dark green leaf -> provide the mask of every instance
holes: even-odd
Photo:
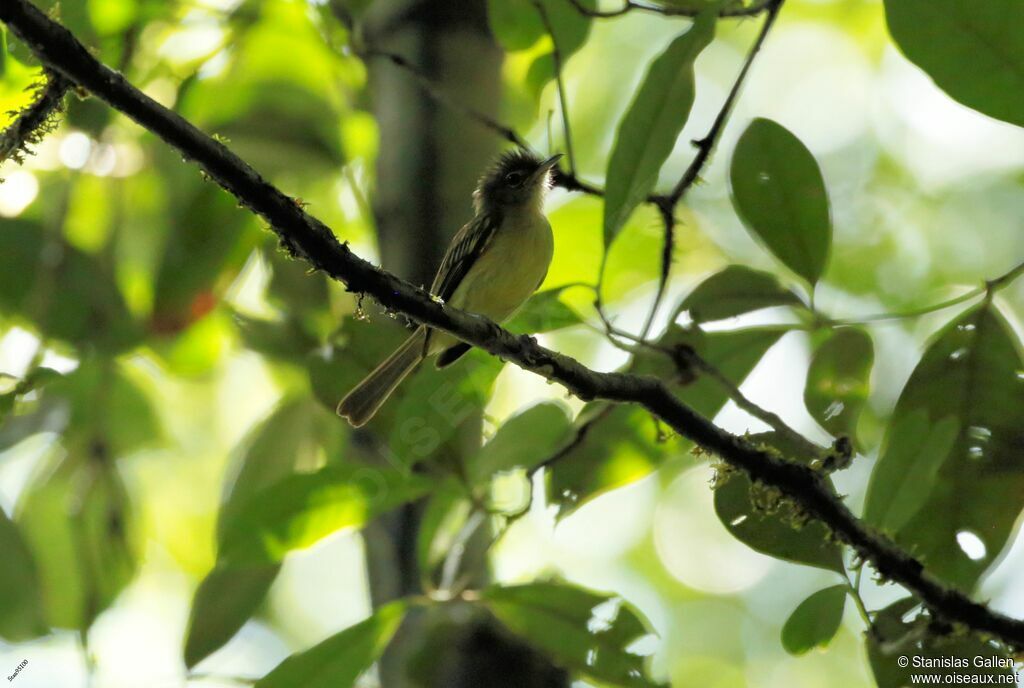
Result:
[[[873,631],[865,634],[869,661],[878,688],[906,688],[913,685],[950,685],[945,678],[955,674],[958,684],[984,684],[990,682],[1005,685],[1006,677],[1013,676],[1012,661],[1003,648],[974,636],[955,633],[938,637],[926,631],[931,619],[922,612],[912,612],[919,604],[914,598],[905,598],[890,605],[876,615]],[[984,666],[985,662],[1002,666]],[[955,662],[958,666],[951,668],[949,664]]]
[[[715,489],[714,500],[716,514],[732,535],[755,550],[780,559],[840,572],[844,571],[841,547],[831,538],[826,527],[817,521],[805,522],[806,518],[788,501],[772,489],[753,484],[745,472],[730,473],[725,483]],[[772,432],[749,436],[748,441],[779,452],[785,459],[808,462],[810,457],[804,456],[801,451]]]
[[[654,470],[666,455],[680,455],[690,445],[663,441],[653,419],[644,411],[628,405],[610,405],[606,402],[594,402],[586,406],[576,419],[578,439],[550,469],[548,483],[548,496],[552,503],[558,504],[560,518],[595,496],[639,479]],[[753,329],[730,332],[701,333],[672,326],[659,342],[662,346],[691,348],[735,384],[741,383],[771,346],[779,340],[784,331],[776,329]],[[694,371],[680,372],[669,358],[663,354],[644,351],[633,360],[629,368],[630,372],[652,375],[671,383],[682,400],[706,417],[713,417],[726,403],[728,396],[722,386],[713,380],[699,376],[693,379]]]
[[[457,429],[468,423],[479,423],[484,408],[503,363],[499,359],[479,351],[472,351],[458,362],[440,371],[429,362],[403,383],[400,389],[388,403],[394,410],[393,422],[388,433],[388,460],[401,466],[410,467],[426,460],[445,447],[450,439],[457,437]]]
[[[472,506],[465,487],[455,478],[450,478],[432,490],[421,518],[417,536],[417,558],[421,575],[429,579],[448,553],[471,512]]]
[[[547,332],[577,325],[583,322],[579,314],[573,309],[561,301],[559,297],[566,287],[559,287],[534,294],[505,326],[511,331],[518,334],[534,334]]]
[[[520,468],[529,469],[547,459],[566,443],[572,435],[572,423],[565,407],[561,403],[547,402],[533,406],[511,418],[502,425],[494,436],[466,466],[472,484],[482,484],[499,472]]]
[[[88,628],[99,613],[108,607],[133,577],[137,566],[136,549],[130,541],[132,522],[130,506],[124,485],[112,466],[101,463],[90,447],[70,446],[67,457],[28,488],[19,503],[17,521],[38,565],[47,621],[50,626],[82,630]]]
[[[783,287],[774,276],[739,265],[732,265],[706,279],[691,292],[679,307],[680,312],[687,311],[694,322],[699,323],[721,320],[766,308],[780,306],[801,306],[802,302],[793,292]]]
[[[240,313],[235,313],[233,318],[241,338],[246,347],[267,357],[284,361],[304,363],[310,352],[317,346],[318,342],[302,329],[296,321],[290,318],[275,320],[251,317]]]
[[[647,676],[645,657],[636,653],[631,646],[639,640],[653,634],[648,625],[632,607],[617,597],[599,594],[566,584],[550,583],[535,583],[518,586],[489,588],[482,593],[482,601],[504,625],[550,655],[556,663],[591,680],[632,688],[647,688],[664,685],[654,681]]]
[[[655,187],[660,169],[672,151],[689,115],[695,97],[694,62],[703,49],[713,41],[716,18],[715,12],[708,11],[700,14],[688,32],[676,38],[651,65],[619,126],[607,169],[604,220],[604,242],[606,247],[610,245],[635,209]]]
[[[782,643],[787,652],[794,655],[801,655],[817,647],[824,647],[829,644],[841,626],[847,591],[845,585],[838,585],[814,592],[798,606],[786,621],[781,634]]]
[[[372,518],[425,494],[432,485],[427,479],[412,475],[402,475],[395,470],[353,465],[325,467],[314,473],[289,476],[258,492],[244,504],[225,526],[220,557],[230,567],[261,565],[281,561],[289,551],[309,546],[326,536],[344,529],[361,527]]]
[[[215,307],[221,292],[241,267],[259,240],[254,224],[233,198],[214,184],[199,177],[193,170],[183,167],[177,158],[165,154],[161,158],[165,176],[172,192],[169,199],[169,231],[156,275],[152,322],[152,328],[159,333],[175,334],[200,319]]]
[[[955,319],[934,338],[900,396],[868,489],[865,511],[866,520],[894,534],[899,544],[919,554],[931,572],[948,582],[969,590],[1001,552],[1024,505],[1024,467],[1020,460],[1020,449],[1024,444],[1024,423],[1020,422],[1024,401],[1024,356],[1010,326],[991,303],[984,304]]]
[[[828,197],[821,171],[812,154],[792,133],[774,121],[759,118],[754,120],[739,139],[732,159],[730,176],[734,205],[749,230],[778,258],[789,268],[812,284],[817,282],[824,270],[830,249],[832,230]]]
[[[397,601],[380,608],[370,618],[331,637],[310,649],[287,658],[269,674],[255,684],[255,688],[352,688],[359,676],[368,669],[387,647],[405,616],[406,604],[402,601]]]
[[[253,614],[260,604],[277,576],[280,568],[276,563],[266,565],[240,568],[214,569],[201,582],[193,598],[184,650],[185,665],[190,669],[229,641]]]
[[[76,344],[94,344],[108,351],[119,351],[136,343],[140,334],[138,326],[132,319],[112,275],[92,257],[48,234],[37,223],[6,219],[0,237],[0,272],[4,277],[0,282],[0,312],[18,316],[32,323],[43,335]]]
[[[0,568],[0,636],[10,642],[19,642],[43,635],[47,631],[36,565],[18,528],[0,508],[0,550],[4,561]]]
[[[933,79],[936,84],[956,100],[989,116],[1024,126],[1024,43],[1020,38],[1024,33],[1024,9],[1018,0],[886,0],[884,4],[890,33],[902,52]]]
[[[869,393],[870,377],[874,356],[872,341],[867,332],[859,328],[844,328],[838,330],[818,346],[812,359],[804,391],[805,404],[812,417],[834,436],[844,435],[854,439],[858,419]]]

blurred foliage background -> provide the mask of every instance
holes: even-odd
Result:
[[[759,535],[740,532],[746,496],[710,490],[711,464],[637,410],[588,407],[540,379],[476,353],[450,372],[423,370],[383,412],[372,447],[332,415],[337,400],[402,334],[392,317],[288,257],[262,223],[155,138],[93,98],[69,97],[65,113],[21,165],[9,159],[0,169],[0,666],[10,671],[27,658],[18,686],[219,686],[265,675],[285,658],[365,619],[382,572],[366,565],[374,545],[352,529],[372,514],[331,513],[260,525],[278,536],[279,552],[230,536],[236,513],[259,520],[247,499],[268,486],[309,506],[321,484],[348,486],[336,493],[359,503],[367,487],[350,473],[370,454],[387,457],[386,490],[399,501],[430,493],[414,555],[428,581],[444,563],[470,507],[449,481],[414,486],[404,470],[415,462],[444,468],[447,455],[472,456],[469,479],[502,515],[493,520],[507,531],[490,551],[493,580],[507,585],[553,579],[623,597],[657,635],[643,638],[657,680],[718,688],[874,685],[860,619],[851,602],[828,649],[792,658],[779,638],[789,613],[816,590],[845,584],[842,554],[816,551],[789,563],[747,547]],[[1003,110],[982,114],[954,100],[895,47],[880,0],[788,0],[699,183],[679,208],[672,278],[656,327],[710,321],[701,332],[670,327],[665,341],[693,346],[758,403],[816,442],[851,436],[858,456],[833,479],[850,506],[891,532],[942,576],[1013,616],[1024,617],[1024,542],[1017,535],[1024,468],[1020,348],[1024,279],[1001,286],[991,305],[979,298],[922,315],[836,329],[806,313],[810,292],[817,312],[839,320],[926,309],[1013,269],[1024,258],[1024,133]],[[415,234],[421,217],[450,234],[469,217],[471,180],[504,141],[463,112],[424,96],[424,84],[507,123],[541,151],[566,151],[562,105],[552,73],[551,40],[530,3],[490,0],[485,17],[495,36],[428,45],[382,28],[403,19],[389,4],[272,0],[79,0],[39,3],[152,97],[221,139],[364,255],[426,283],[445,237]],[[662,227],[654,207],[631,212],[604,255],[608,224],[601,199],[555,188],[547,204],[557,246],[543,294],[512,326],[594,367],[673,374],[666,362],[616,349],[604,334],[592,302],[603,260],[602,299],[617,328],[638,331],[659,279]],[[544,0],[561,52],[576,174],[602,186],[621,122],[650,63],[693,21],[636,11],[614,19],[584,19],[566,0]],[[829,203],[831,246],[817,285],[776,247],[742,200],[741,138],[754,118],[774,119],[817,159]],[[670,190],[721,107],[762,19],[723,19],[696,62],[693,110],[654,188]],[[0,112],[30,104],[41,70],[9,33],[0,56]],[[443,428],[428,451],[395,429],[450,387],[471,407],[470,429],[427,416],[424,426]],[[767,431],[708,380],[680,386],[682,398],[737,433]],[[725,267],[771,308],[700,311],[722,301],[721,284],[699,298],[694,288]],[[531,483],[514,466],[535,465],[558,450],[576,422],[603,413],[595,431],[535,483],[533,504],[520,516]],[[423,79],[389,60],[360,54],[382,34],[392,52],[429,57]],[[878,611],[904,595],[866,574],[860,586],[866,607]],[[400,131],[421,142],[423,127],[445,131],[440,152],[403,147]],[[963,457],[991,451],[1002,467],[979,478]],[[962,516],[950,541],[931,516],[950,508]],[[962,349],[976,362],[963,380],[949,372]],[[517,601],[495,587],[490,608],[514,611]],[[786,647],[799,653],[819,642],[791,631]],[[444,69],[468,62],[486,63],[493,76]],[[227,541],[246,566],[223,570]],[[422,171],[447,166],[461,171],[454,178]],[[303,484],[312,470],[337,482]],[[923,455],[953,456],[938,466]],[[605,685],[593,674],[578,685]]]

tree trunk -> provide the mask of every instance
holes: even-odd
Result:
[[[451,236],[472,216],[471,194],[479,175],[499,149],[500,140],[483,127],[436,103],[409,72],[384,59],[370,59],[369,76],[374,111],[381,131],[374,208],[383,267],[417,283],[429,286]],[[459,603],[411,616],[381,663],[382,688],[539,687],[561,688],[569,684],[566,674],[501,629],[490,617]],[[446,95],[478,111],[496,116],[500,101],[502,54],[488,31],[485,0],[377,0],[366,13],[363,24],[367,46],[400,55],[416,67]],[[410,505],[372,523],[364,533],[372,601],[375,607],[396,598],[423,593],[416,558],[416,541],[422,506]],[[457,445],[472,450],[480,445],[481,418],[463,423]],[[488,535],[482,528],[476,547],[485,543]]]

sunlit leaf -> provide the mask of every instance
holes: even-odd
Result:
[[[218,540],[222,538],[227,524],[240,512],[251,497],[297,470],[313,470],[337,451],[339,421],[312,400],[301,398],[284,402],[244,440],[226,482],[225,495],[218,517]],[[277,575],[279,566],[275,563],[261,565],[229,567],[218,566],[203,579],[193,598],[184,651],[186,665],[193,666],[230,640],[258,608]]]
[[[545,402],[531,407],[506,421],[498,430],[494,437],[484,445],[476,457],[471,458],[466,468],[472,483],[481,484],[497,473],[518,468],[529,469],[549,458],[572,436],[572,424],[566,408],[561,403]]]
[[[653,471],[667,455],[681,455],[689,444],[664,440],[651,415],[631,405],[610,405],[606,402],[594,402],[586,406],[575,421],[577,436],[574,442],[549,470],[548,495],[550,501],[559,505],[559,516],[566,515],[590,499],[609,490],[637,480]],[[770,328],[708,333],[690,331],[674,326],[658,342],[665,347],[690,347],[734,384],[740,384],[772,345],[777,342],[785,331]],[[629,365],[630,372],[652,375],[671,383],[678,397],[706,417],[712,418],[728,401],[727,391],[717,382],[688,369],[680,372],[670,358],[660,353],[643,351]]]
[[[889,31],[902,52],[933,79],[937,85],[956,100],[989,116],[1024,126],[1024,43],[1019,39],[1024,32],[1024,10],[1017,0],[886,0],[884,4]]]
[[[801,655],[817,647],[824,647],[829,644],[841,625],[847,592],[846,585],[836,585],[816,592],[804,600],[787,619],[782,630],[781,638],[783,646],[790,654]]]
[[[18,528],[0,508],[0,551],[3,557],[3,563],[0,567],[0,637],[10,642],[20,642],[42,635],[47,631],[36,565]]]
[[[870,392],[870,377],[874,356],[872,340],[865,330],[858,328],[844,328],[836,331],[817,347],[811,362],[804,391],[804,402],[812,417],[833,435],[844,435],[854,439],[858,418]]]
[[[1012,661],[1004,649],[993,643],[983,641],[974,636],[956,633],[938,636],[926,631],[931,618],[919,611],[914,611],[920,602],[912,598],[904,598],[890,605],[876,614],[871,632],[865,634],[869,663],[878,688],[903,688],[914,685],[942,685],[948,676],[955,675],[959,684],[1007,684],[1006,677],[1013,677]]]
[[[574,309],[562,302],[559,298],[565,287],[560,287],[539,292],[530,298],[509,322],[505,323],[506,329],[518,334],[534,334],[547,332],[577,325],[584,321]]]
[[[117,472],[89,447],[73,446],[68,448],[69,455],[32,483],[19,501],[16,520],[38,565],[47,622],[51,626],[75,629],[87,629],[99,613],[108,607],[133,577],[137,566],[136,547],[131,541],[132,514],[125,488]]]
[[[750,231],[785,265],[812,284],[816,282],[824,271],[831,243],[832,229],[828,196],[821,171],[816,160],[802,142],[786,129],[774,121],[760,118],[754,120],[739,139],[731,162],[730,177],[734,204],[738,213]]]
[[[390,642],[406,614],[406,602],[398,601],[381,607],[368,619],[328,638],[310,649],[287,658],[265,677],[256,682],[255,688],[350,688],[355,685],[356,679],[374,663]]]
[[[530,49],[547,36],[547,30],[540,13],[532,0],[488,0],[488,17],[491,28],[502,47],[509,51],[517,51]],[[564,62],[585,43],[591,27],[591,19],[577,10],[568,0],[540,0],[551,26],[553,36],[546,39],[557,46]],[[534,94],[539,94],[544,85],[555,77],[552,47],[546,46],[527,70],[527,84]],[[596,9],[597,0],[581,0],[580,4],[590,9]]]
[[[221,560],[231,567],[260,565],[280,561],[291,550],[307,547],[328,535],[342,530],[361,527],[374,517],[426,494],[431,485],[429,480],[413,475],[404,475],[394,470],[347,464],[326,467],[314,473],[291,475],[258,492],[244,504],[225,526],[221,549]]]
[[[715,511],[722,523],[733,536],[750,547],[764,554],[788,561],[840,572],[844,571],[841,548],[824,525],[816,521],[809,521],[795,506],[776,491],[753,483],[745,473],[738,471],[729,474],[726,482],[715,489],[714,498]],[[773,433],[748,436],[748,441],[779,453],[782,458],[807,463],[812,457],[805,456],[802,449]]]
[[[731,265],[705,280],[692,291],[680,305],[679,310],[688,312],[692,320],[697,323],[716,321],[771,307],[782,306],[799,306],[803,304],[797,295],[782,286],[774,276],[739,265]]]
[[[979,577],[1001,553],[1024,506],[1024,468],[1020,460],[1020,449],[1024,444],[1024,423],[1020,422],[1024,401],[1024,357],[1011,327],[991,303],[986,303],[955,319],[934,338],[902,391],[869,485],[864,516],[872,523],[892,532],[900,544],[918,554],[932,573],[967,590],[973,587]]]
[[[482,601],[504,625],[550,655],[556,663],[591,680],[631,688],[647,688],[664,685],[649,678],[646,667],[646,658],[635,651],[634,643],[652,635],[649,625],[631,606],[617,597],[594,593],[568,584],[550,583],[534,583],[525,585],[489,588],[482,593]]]
[[[606,246],[611,244],[633,211],[654,188],[661,168],[673,149],[688,118],[695,96],[694,63],[699,54],[713,40],[716,14],[709,11],[701,14],[686,33],[676,38],[652,63],[619,126],[607,168],[604,223],[604,241]]]

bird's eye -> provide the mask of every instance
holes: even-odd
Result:
[[[512,186],[519,186],[522,182],[524,178],[524,174],[519,171],[514,171],[507,174],[505,178],[505,182]]]

